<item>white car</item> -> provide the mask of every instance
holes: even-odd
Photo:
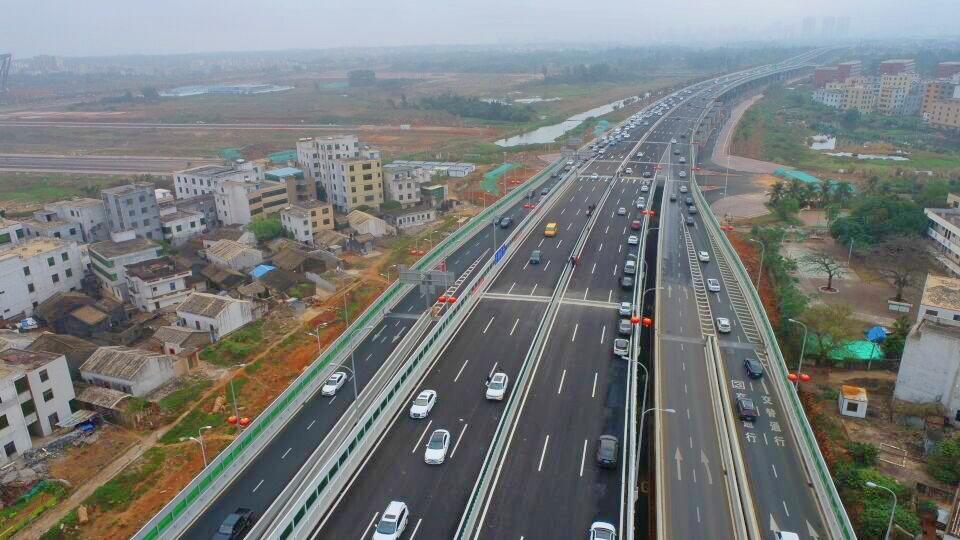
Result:
[[[500,401],[504,399],[507,391],[509,380],[507,375],[501,371],[493,375],[487,385],[487,388],[485,396],[487,400],[495,400]]]
[[[590,540],[616,540],[616,529],[612,524],[604,522],[598,521],[593,523],[590,528]]]
[[[437,394],[434,390],[422,390],[412,404],[409,413],[410,417],[416,419],[426,418],[430,413],[436,402]]]
[[[688,190],[686,186],[685,185],[681,185],[679,188],[680,193],[687,193]]]
[[[400,501],[391,501],[388,506],[384,511],[374,531],[373,540],[394,540],[399,539],[408,524],[409,518],[409,511],[406,504]]]
[[[636,209],[641,210],[645,209],[645,200],[642,198],[636,202]]]
[[[619,306],[618,311],[619,315],[626,317],[632,315],[632,304],[629,302],[621,302]]]
[[[710,257],[708,252],[704,251],[698,251],[698,258],[700,262],[704,262],[705,263],[710,261]]]
[[[322,386],[321,393],[324,396],[334,396],[337,392],[345,383],[347,379],[347,374],[344,372],[334,372]]]
[[[677,143],[677,139],[675,138],[671,138],[671,144],[675,144]]]
[[[618,216],[622,216],[626,215],[626,209],[623,207],[619,207],[617,211]]]
[[[450,439],[450,435],[449,431],[442,429],[438,429],[433,432],[430,437],[427,444],[424,456],[424,460],[426,464],[439,465],[444,462],[449,447]]]
[[[635,235],[630,235],[628,238],[628,245],[638,245],[638,237]]]
[[[599,178],[599,175],[597,173],[593,173],[591,176],[591,179],[595,180]]]
[[[629,341],[626,339],[619,338],[614,340],[613,352],[615,356],[623,357],[627,357],[629,353],[628,351]]]
[[[679,177],[682,178],[686,178],[687,176],[687,172],[685,171],[680,171],[679,173]]]
[[[625,169],[625,173],[628,174],[632,174],[633,172],[632,168],[629,167]]]
[[[646,184],[645,184],[641,186],[640,191],[645,193],[649,191],[649,186]]]
[[[718,280],[710,277],[707,281],[707,287],[708,291],[713,292],[720,292],[721,288]]]
[[[731,333],[731,327],[730,320],[724,317],[716,317],[716,324],[717,330],[721,333]]]

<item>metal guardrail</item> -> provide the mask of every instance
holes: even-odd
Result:
[[[482,292],[493,282],[492,278],[506,264],[499,264],[504,258],[496,260],[491,256],[463,290],[457,303],[445,312],[426,338],[417,348],[401,369],[371,404],[332,457],[317,468],[317,472],[304,482],[298,496],[266,533],[265,538],[284,540],[294,535],[300,538],[316,526],[349,480],[361,462],[405,404],[408,396],[428,371],[482,296]],[[514,246],[516,237],[530,233],[563,191],[557,187],[538,208],[525,219],[525,227],[516,229],[505,239],[503,246]]]
[[[395,282],[379,297],[299,376],[229,445],[219,454],[182,490],[133,536],[137,540],[152,540],[179,535],[233,480],[274,437],[299,408],[300,404],[313,395],[324,379],[325,370],[329,365],[341,362],[353,348],[355,340],[364,338],[369,332],[365,328],[382,320],[385,311],[400,301],[413,286]],[[560,164],[558,160],[488,207],[441,242],[412,266],[416,269],[430,268],[490,223],[490,217],[498,214],[521,198],[526,189],[542,184]]]

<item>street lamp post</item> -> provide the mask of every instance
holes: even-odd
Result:
[[[765,257],[765,244],[759,240],[753,239],[748,239],[752,242],[759,244],[761,247],[761,255],[756,286],[759,294],[760,286],[760,281],[762,274],[763,261]]]
[[[198,437],[189,437],[185,438],[188,439],[199,444],[201,449],[201,453],[203,462],[204,469],[207,467],[207,459],[205,451],[205,447],[202,434],[203,430],[207,430],[212,429],[212,426],[203,426],[198,429]],[[181,438],[182,441],[186,439]]]
[[[894,491],[884,486],[879,485],[871,481],[866,482],[866,487],[885,490],[891,494],[893,498],[893,505],[891,511],[890,516],[884,537],[885,540],[888,540],[890,537],[897,504],[897,497]]]
[[[663,408],[653,407],[647,409],[641,413],[641,422],[647,413],[654,411],[658,411],[671,414],[676,413],[676,410],[672,408]],[[642,445],[643,439],[641,438],[639,447],[637,452],[639,456]],[[638,365],[641,365],[638,361]]]
[[[797,379],[795,382],[795,387],[798,391],[799,388],[800,376],[802,372],[802,367],[804,356],[808,330],[806,324],[800,321],[790,318],[789,321],[802,326],[804,330],[800,354],[797,371]]]

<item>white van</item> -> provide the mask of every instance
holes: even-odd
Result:
[[[633,260],[629,260],[625,262],[624,269],[624,274],[631,275],[636,273],[636,262]]]

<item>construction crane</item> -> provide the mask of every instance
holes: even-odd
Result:
[[[12,55],[8,53],[0,54],[0,95],[2,95],[8,91],[7,85],[8,77],[12,60]]]

